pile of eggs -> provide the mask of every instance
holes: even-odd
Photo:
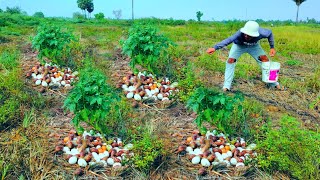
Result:
[[[169,101],[173,94],[178,91],[177,87],[179,83],[175,82],[171,83],[169,79],[165,78],[157,82],[157,81],[153,75],[139,72],[138,75],[131,74],[131,73],[126,76],[122,79],[117,86],[118,88],[122,88],[125,94],[128,99],[132,99],[132,98],[137,101],[145,100],[147,99],[157,101],[157,100],[162,101]]]
[[[55,148],[55,153],[59,154],[63,153],[65,159],[66,159],[70,165],[77,164],[81,167],[91,166],[99,164],[105,167],[112,167],[116,168],[122,166],[121,162],[122,162],[127,158],[133,156],[133,153],[129,151],[133,149],[133,144],[126,144],[125,146],[120,138],[113,138],[107,141],[108,142],[103,142],[102,134],[98,133],[95,134],[92,132],[89,133],[85,131],[80,137],[75,131],[70,131],[67,137],[60,141]]]
[[[184,152],[187,156],[191,163],[196,165],[200,163],[204,167],[208,167],[212,165],[215,166],[220,165],[224,165],[227,167],[233,166],[234,167],[245,167],[244,161],[257,156],[256,152],[253,150],[256,148],[256,144],[251,144],[246,147],[246,141],[242,138],[238,138],[229,143],[228,143],[226,138],[223,133],[218,134],[215,130],[211,132],[209,130],[205,136],[201,136],[198,132],[194,132],[192,136],[188,137],[187,140],[182,143],[178,148],[177,152],[180,153]]]
[[[66,68],[60,71],[57,65],[51,65],[46,63],[45,65],[38,64],[34,66],[26,73],[26,77],[28,78],[32,78],[32,79],[36,86],[41,86],[45,88],[48,87],[52,87],[61,88],[59,87],[71,88],[71,83],[75,81],[78,77],[78,72],[76,71],[72,72],[71,68]]]

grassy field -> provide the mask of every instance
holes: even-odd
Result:
[[[139,19],[134,22],[123,20],[87,20],[48,18],[37,18],[21,15],[12,15],[0,13],[0,128],[1,132],[0,143],[0,174],[3,179],[94,179],[207,179],[219,177],[226,179],[320,179],[320,136],[319,132],[320,116],[320,24],[290,24],[290,22],[259,22],[261,27],[267,28],[273,31],[277,53],[273,60],[281,63],[281,68],[279,82],[288,88],[286,92],[267,88],[261,80],[261,70],[252,57],[244,54],[238,61],[235,74],[234,90],[227,94],[221,92],[224,75],[225,63],[231,45],[210,56],[205,53],[207,49],[236,32],[245,22],[237,21],[215,22],[201,22],[149,19]],[[63,106],[66,99],[73,100],[69,90],[65,89],[58,90],[48,89],[44,92],[30,80],[26,78],[26,73],[34,66],[41,61],[38,55],[39,51],[34,48],[32,39],[39,33],[38,27],[47,23],[47,27],[56,26],[75,37],[67,52],[65,47],[54,53],[44,51],[44,60],[52,61],[64,59],[73,70],[80,72],[80,83],[74,87],[85,90],[93,80],[106,78],[100,91],[90,90],[95,93],[92,97],[101,97],[106,104],[103,110],[93,106],[90,112],[107,112],[107,116],[96,120],[97,124],[93,123],[87,119],[78,119],[83,127],[109,133],[110,136],[120,136],[125,143],[134,143],[134,158],[119,169],[95,167],[82,169],[83,175],[79,176],[74,173],[79,165],[70,165],[55,150],[56,144],[76,128],[74,118],[79,111],[69,112],[73,108]],[[256,143],[258,156],[254,159],[246,162],[246,167],[242,169],[231,167],[208,167],[204,176],[199,174],[200,165],[194,166],[183,155],[176,153],[177,148],[196,130],[202,130],[194,121],[198,115],[186,107],[199,87],[206,89],[204,97],[214,94],[230,101],[234,108],[230,110],[224,105],[213,107],[223,114],[230,114],[228,118],[215,122],[208,121],[202,124],[208,129],[223,130],[228,133],[230,138],[243,137],[249,143]],[[136,24],[146,24],[158,29],[158,33],[169,39],[174,45],[170,45],[167,52],[168,56],[160,56],[156,68],[164,71],[172,80],[179,83],[179,92],[170,104],[156,103],[139,103],[138,107],[121,92],[116,86],[131,70],[129,64],[130,58],[121,52],[124,46],[121,42],[128,39],[131,27]],[[87,108],[97,100],[85,105],[78,99],[74,109],[81,107]],[[267,40],[261,40],[261,46],[268,53],[269,47]],[[231,102],[240,94],[243,99],[239,104]],[[209,109],[210,104],[200,101],[198,105]],[[94,123],[96,116],[89,112],[86,114]]]

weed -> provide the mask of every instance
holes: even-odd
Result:
[[[159,159],[163,153],[163,146],[162,141],[157,138],[152,132],[153,132],[153,130],[147,127],[143,127],[139,126],[138,129],[139,134],[134,135],[134,142],[133,140],[134,147],[133,149],[134,155],[130,160],[130,161],[134,166],[136,168],[144,172],[148,172],[158,157]]]
[[[290,66],[298,66],[303,64],[301,61],[292,59],[293,60],[287,60],[285,63]]]
[[[271,172],[280,171],[291,174],[294,177],[300,179],[320,179],[320,173],[319,169],[320,165],[320,161],[319,157],[320,151],[320,135],[319,133],[304,129],[299,126],[299,122],[294,118],[289,116],[283,116],[280,121],[281,125],[279,129],[269,129],[265,135],[265,139],[260,141],[258,144],[259,151],[259,165],[265,170]]]
[[[34,108],[32,108],[30,112],[28,111],[24,112],[24,116],[22,124],[23,127],[25,128],[29,127],[30,124],[34,121],[35,121],[36,116],[35,118],[36,113],[35,115],[34,110]]]
[[[191,96],[194,91],[194,89],[200,85],[202,83],[196,78],[193,65],[191,62],[188,62],[186,66],[184,67],[183,68],[180,75],[179,76],[179,97],[182,102],[186,102],[189,97]]]

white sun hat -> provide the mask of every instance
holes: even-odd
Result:
[[[240,29],[241,32],[250,36],[254,37],[258,37],[259,35],[259,24],[257,22],[253,21],[248,21],[243,28]]]

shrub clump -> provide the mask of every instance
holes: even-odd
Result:
[[[320,151],[320,134],[309,130],[303,129],[299,127],[299,122],[294,118],[289,116],[285,116],[280,120],[281,127],[278,129],[270,129],[267,131],[265,139],[258,144],[259,154],[258,158],[259,164],[263,169],[271,172],[280,171],[284,172],[289,174],[295,178],[300,179],[320,179],[320,157],[319,159]]]

